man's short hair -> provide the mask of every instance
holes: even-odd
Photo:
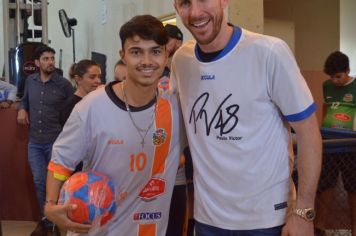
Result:
[[[36,61],[37,60],[39,60],[41,56],[44,52],[50,52],[54,54],[55,54],[55,50],[52,48],[46,45],[42,45],[40,46],[35,49],[35,53],[34,53]]]
[[[165,29],[169,37],[172,38],[179,39],[177,40],[183,41],[183,34],[179,28],[177,26],[169,24],[166,24],[165,27]]]
[[[349,69],[349,60],[348,56],[343,53],[339,51],[334,51],[336,52],[331,53],[326,60],[324,66],[324,71],[327,75],[331,76],[337,74],[335,73],[347,72]]]
[[[142,39],[147,40],[153,40],[158,44],[162,46],[167,44],[168,40],[168,36],[161,21],[154,17],[150,15],[139,15],[134,17],[123,25],[120,30],[120,36],[122,48],[124,48],[125,41],[129,38],[133,38],[134,36],[138,36]]]

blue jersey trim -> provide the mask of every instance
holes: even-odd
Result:
[[[312,103],[308,108],[303,111],[299,113],[294,114],[286,116],[285,117],[287,121],[292,122],[304,120],[306,118],[307,118],[316,111],[317,107],[315,103]]]
[[[228,43],[225,47],[211,62],[218,60],[223,57],[231,51],[239,41],[241,37],[242,31],[240,27],[234,27],[233,33]],[[203,60],[202,60],[198,50],[198,46],[196,43],[195,50],[195,54],[198,61],[203,62]]]

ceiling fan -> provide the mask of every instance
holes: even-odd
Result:
[[[59,10],[59,18],[64,34],[66,38],[72,37],[73,47],[73,62],[75,62],[75,37],[74,30],[72,27],[77,25],[77,21],[76,18],[68,18],[68,17],[64,9],[60,9],[62,10]]]

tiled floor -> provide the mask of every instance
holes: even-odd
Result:
[[[30,234],[36,226],[36,222],[26,221],[1,221],[2,229],[2,236],[29,236]]]
[[[37,224],[37,222],[27,221],[1,221],[2,235],[0,234],[2,236],[29,236],[36,226]],[[62,232],[61,235],[64,236],[66,235],[65,232]]]

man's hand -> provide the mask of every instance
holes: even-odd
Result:
[[[82,224],[76,223],[70,220],[67,215],[69,211],[75,210],[77,206],[77,205],[73,204],[59,205],[46,204],[45,207],[45,215],[46,217],[60,228],[63,229],[77,233],[87,233],[91,229],[91,225]]]
[[[283,227],[281,236],[314,236],[314,229],[313,222],[311,221],[307,221],[298,216],[294,214],[291,214],[291,215],[287,217],[287,221],[285,226]]]
[[[18,112],[17,118],[17,122],[20,124],[24,125],[28,125],[29,124],[29,120],[28,113],[26,110],[22,109],[21,108]]]
[[[0,109],[5,109],[10,108],[11,105],[12,104],[6,101],[3,102],[0,102]]]

